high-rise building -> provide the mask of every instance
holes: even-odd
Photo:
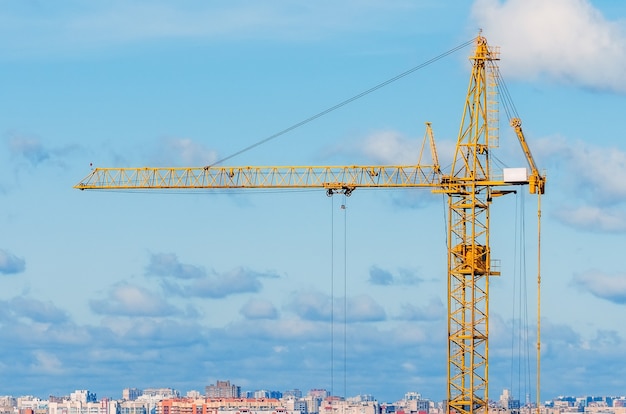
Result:
[[[144,402],[131,400],[128,400],[120,402],[118,410],[118,414],[148,414],[147,404]]]
[[[221,381],[217,380],[216,384],[212,384],[205,387],[205,394],[206,398],[240,398],[241,394],[241,390],[240,387],[230,383],[230,381]]]
[[[145,388],[142,393],[143,396],[148,396],[165,398],[180,397],[180,393],[176,390],[172,388]]]
[[[118,402],[105,399],[98,402],[85,402],[78,400],[66,400],[62,402],[48,402],[48,414],[65,414],[69,413],[92,414],[116,414],[120,412],[118,408]]]
[[[283,393],[283,397],[287,397],[302,398],[302,391],[298,389],[291,389],[293,390],[288,390]]]
[[[309,393],[310,394],[305,397],[303,397],[303,400],[306,404],[306,411],[310,414],[319,413],[320,411],[320,406],[324,398],[320,396],[316,395],[312,395]]]
[[[124,388],[122,394],[122,399],[128,401],[133,401],[143,394],[142,390],[140,390],[136,388]]]
[[[84,403],[92,402],[96,402],[97,400],[96,394],[91,392],[87,390],[76,390],[76,391],[70,394],[70,400],[72,401],[76,401]]]
[[[261,399],[262,398],[269,398],[270,396],[270,392],[266,390],[255,390],[253,394],[253,398]]]
[[[310,389],[308,393],[309,396],[321,398],[323,399],[331,395],[330,394],[326,389]]]

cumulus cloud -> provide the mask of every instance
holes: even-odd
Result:
[[[424,137],[412,138],[404,136],[401,132],[393,130],[376,131],[367,136],[364,141],[354,148],[350,147],[350,153],[359,152],[372,164],[389,165],[411,165],[434,166],[434,162],[428,142],[424,142]],[[417,189],[408,189],[404,191],[394,192],[392,196],[394,204],[402,208],[422,208],[439,199],[430,192]],[[450,161],[455,150],[455,144],[447,140],[439,140],[437,144],[437,158],[440,165],[449,165]],[[423,170],[427,174],[433,174],[433,170]],[[423,147],[423,153],[420,158],[420,153]]]
[[[373,322],[386,320],[386,313],[383,307],[374,300],[374,299],[367,295],[360,295],[353,298],[348,298],[346,305],[347,309],[346,322]]]
[[[0,336],[3,340],[2,373],[15,379],[3,385],[8,394],[21,395],[27,391],[33,395],[64,395],[78,385],[96,381],[99,396],[115,396],[119,391],[118,377],[121,373],[133,383],[150,383],[152,373],[156,371],[149,367],[153,365],[158,366],[160,371],[170,384],[180,389],[193,389],[200,379],[189,376],[200,361],[206,362],[208,356],[220,351],[211,345],[214,341],[207,337],[206,327],[187,321],[178,321],[171,318],[128,318],[109,316],[102,318],[102,324],[77,325],[67,320],[42,324],[43,320],[36,321],[20,311],[11,313],[10,319],[0,322]],[[0,302],[0,307],[5,310],[20,302],[19,298]],[[185,372],[184,385],[180,385],[177,372]],[[48,309],[57,312],[52,304]],[[229,352],[233,349],[231,342]]]
[[[260,319],[276,319],[278,315],[277,309],[274,306],[270,301],[258,299],[251,299],[247,302],[246,302],[240,310],[240,313],[247,319],[255,320]]]
[[[262,286],[261,278],[279,278],[276,274],[268,272],[259,272],[240,267],[223,273],[218,273],[213,270],[207,270],[203,267],[189,264],[181,263],[176,255],[172,253],[159,253],[150,255],[150,261],[146,268],[146,275],[160,277],[164,279],[175,279],[175,281],[163,280],[163,287],[169,293],[189,297],[223,298],[235,294],[260,292]]]
[[[166,284],[168,292],[184,296],[191,297],[222,298],[235,294],[260,292],[262,286],[261,279],[272,278],[279,278],[276,274],[267,272],[263,273],[240,267],[221,274],[211,271],[202,277],[193,279],[189,283],[171,284]]]
[[[598,232],[619,233],[626,232],[626,215],[622,208],[616,208],[592,206],[585,205],[572,208],[567,207],[560,210],[557,216],[559,220],[572,226],[590,231]]]
[[[6,250],[0,248],[0,273],[7,274],[14,274],[23,272],[25,269],[25,259],[20,258]]]
[[[1,37],[20,40],[3,46],[3,55],[35,55],[99,50],[116,45],[134,44],[163,39],[260,39],[317,39],[346,31],[353,31],[373,27],[384,28],[391,18],[404,17],[406,12],[418,8],[410,2],[392,2],[379,0],[334,2],[329,0],[312,2],[304,1],[276,1],[264,4],[246,1],[231,1],[221,4],[216,4],[196,1],[177,3],[156,0],[134,2],[114,1],[99,3],[79,1],[80,7],[58,7],[51,15],[46,8],[34,3],[24,7],[4,10],[0,32]],[[151,24],[137,24],[138,21],[149,21]]]
[[[417,155],[420,149],[421,141],[408,139],[399,132],[390,130],[376,132],[368,136],[361,147],[361,152],[375,163],[380,164],[388,164],[411,165],[417,163]]]
[[[626,304],[626,274],[609,275],[598,270],[592,270],[575,275],[573,279],[574,284],[596,297],[618,304]]]
[[[328,332],[328,327],[319,321],[313,321],[300,319],[291,317],[293,318],[261,319],[245,319],[228,324],[227,327],[222,329],[219,334],[230,339],[239,340],[245,339],[248,340],[253,337],[258,340],[265,340],[274,341],[281,346],[287,346],[296,348],[300,345],[314,341],[322,342],[326,340]]]
[[[178,259],[177,255],[173,253],[159,253],[150,255],[150,261],[146,269],[146,274],[149,275],[163,277],[172,277],[182,279],[192,279],[206,276],[206,270],[202,267],[181,263]]]
[[[620,336],[618,332],[614,330],[598,330],[594,339],[593,338],[593,342],[600,345],[604,347],[620,347],[624,344],[624,340]]]
[[[542,346],[542,355],[544,355],[548,358],[557,358],[561,356],[559,352],[566,352],[573,349],[579,349],[583,346],[584,340],[580,333],[575,330],[572,326],[561,323],[556,323],[549,321],[542,321],[541,332],[542,345],[545,341],[546,346]]]
[[[399,269],[397,276],[388,271],[380,268],[377,266],[371,266],[369,272],[369,277],[368,281],[370,284],[387,286],[392,285],[414,285],[419,283],[423,280],[414,274],[414,272],[406,269]]]
[[[397,318],[397,319],[411,321],[428,321],[443,320],[446,316],[446,309],[440,298],[432,298],[423,306],[418,306],[411,304],[403,304],[401,307],[401,311]]]
[[[62,323],[68,321],[68,316],[66,312],[55,305],[51,302],[43,302],[36,299],[24,297],[17,297],[10,300],[9,309],[18,316],[26,317],[34,322],[47,323]]]
[[[369,283],[376,285],[391,285],[393,282],[393,275],[388,271],[382,269],[376,266],[372,266],[369,271],[369,280],[368,278]]]
[[[301,318],[305,320],[318,321],[330,321],[331,319],[344,320],[348,323],[367,322],[381,321],[386,320],[386,313],[383,307],[367,294],[349,298],[332,298],[328,295],[320,292],[312,291],[303,291],[296,293],[287,308],[295,313]]]
[[[306,320],[321,321],[326,321],[330,320],[332,313],[332,300],[328,295],[315,291],[303,291],[294,293],[293,299],[288,306],[288,309],[294,312],[301,318]]]
[[[530,77],[545,76],[558,81],[576,84],[584,87],[626,93],[626,79],[623,75],[623,69],[626,65],[626,26],[623,22],[607,20],[588,0],[553,0],[549,1],[537,0],[476,0],[473,6],[472,15],[479,27],[483,28],[491,44],[501,46],[506,58],[502,62],[503,71],[508,75],[516,77]]]
[[[9,138],[8,143],[9,149],[14,155],[18,155],[24,157],[34,165],[37,165],[47,160],[51,157],[49,150],[45,149],[41,142],[38,138],[19,135],[14,135]]]
[[[554,215],[560,221],[571,226],[591,231],[612,232],[626,232],[626,214],[622,205],[626,200],[626,180],[621,179],[626,175],[626,153],[619,148],[598,146],[577,140],[573,141],[559,136],[538,140],[536,148],[541,156],[549,160],[553,170],[557,171],[558,186],[571,195],[567,205],[555,211]]]
[[[218,159],[216,151],[207,148],[203,145],[188,138],[169,138],[162,140],[154,160],[155,165],[172,167],[179,166],[196,166],[200,167],[210,165]]]
[[[179,313],[180,311],[167,303],[165,299],[142,287],[128,284],[120,284],[113,287],[104,299],[90,301],[90,307],[95,313],[108,315],[129,316],[144,316],[155,317],[170,316]]]
[[[32,365],[33,370],[41,372],[47,374],[59,374],[63,373],[64,369],[63,364],[59,358],[55,355],[49,352],[39,350],[34,352],[35,360]]]
[[[9,150],[14,157],[22,158],[29,162],[32,166],[38,166],[48,162],[52,162],[58,165],[63,165],[62,158],[68,154],[75,151],[78,147],[73,145],[62,147],[46,147],[38,137],[21,133],[13,132],[9,134],[6,142]]]
[[[213,329],[196,322],[180,321],[170,318],[125,318],[106,316],[100,325],[75,326],[70,323],[52,325],[46,330],[37,329],[37,324],[27,318],[17,317],[9,323],[0,323],[0,335],[4,340],[2,371],[16,380],[4,385],[9,394],[22,395],[24,388],[36,395],[63,395],[78,384],[96,382],[99,396],[113,396],[119,393],[118,377],[123,374],[130,383],[150,383],[155,368],[169,385],[181,390],[196,389],[198,383],[206,381],[206,370],[197,370],[199,364],[214,372],[230,373],[246,372],[246,380],[272,385],[276,389],[315,388],[327,383],[330,363],[329,350],[331,339],[327,323],[292,318],[268,319],[245,319]],[[356,393],[364,389],[376,396],[391,398],[400,390],[418,390],[429,396],[438,396],[445,387],[445,323],[433,325],[413,321],[390,325],[372,325],[365,328],[356,324],[347,326],[347,363],[350,383]],[[625,369],[623,340],[618,331],[599,331],[586,340],[568,325],[557,325],[544,320],[542,339],[542,369],[553,374],[546,379],[545,395],[558,395],[563,383],[572,384],[572,393],[584,394],[597,381],[602,386],[612,387],[606,393],[617,393],[622,385],[615,378],[615,372]],[[511,356],[509,326],[502,342],[490,341],[490,379],[495,388],[500,389],[509,385]],[[339,366],[343,361],[343,341],[336,338],[334,362]],[[572,370],[585,371],[584,384],[568,382]],[[361,361],[371,361],[380,367],[375,377],[371,376],[371,365]],[[294,367],[305,373],[304,377],[293,376]],[[403,374],[402,368],[416,371],[410,376]],[[0,303],[0,310],[10,307],[8,303]],[[80,337],[80,342],[69,337]]]
[[[125,349],[119,350],[117,352],[126,352],[134,346],[139,344],[139,352],[146,352],[146,358],[151,358],[148,352],[152,350],[155,346],[165,346],[172,347],[183,346],[189,341],[193,342],[206,340],[205,335],[200,326],[185,320],[179,320],[172,318],[119,318],[114,316],[103,319],[103,326],[110,330]],[[159,358],[158,354],[153,357]]]
[[[570,159],[570,167],[576,169],[581,180],[579,181],[580,189],[587,193],[591,199],[595,199],[600,203],[613,203],[626,200],[626,182],[622,179],[626,174],[626,153],[618,148],[602,147],[593,146],[576,141],[566,153]]]

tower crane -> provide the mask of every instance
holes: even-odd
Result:
[[[448,200],[447,275],[448,288],[447,303],[448,344],[447,359],[447,413],[471,414],[487,411],[488,405],[489,277],[501,274],[492,263],[490,243],[490,206],[494,198],[515,191],[516,186],[528,185],[531,194],[544,194],[546,178],[537,168],[523,133],[520,118],[510,119],[529,167],[495,171],[490,160],[491,152],[497,145],[497,104],[495,94],[499,77],[496,62],[499,58],[499,50],[488,45],[485,37],[479,35],[476,39],[469,85],[454,155],[449,173],[440,169],[431,127],[427,122],[426,140],[430,143],[432,164],[421,164],[421,154],[417,165],[288,166],[223,166],[160,168],[95,168],[74,187],[81,190],[196,189],[271,189],[316,188],[323,189],[330,195],[337,193],[349,194],[357,188],[427,188],[436,193],[445,194]]]

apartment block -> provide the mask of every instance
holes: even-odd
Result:
[[[180,398],[163,400],[158,403],[156,409],[156,414],[262,414],[302,414],[301,412],[292,410],[285,409],[280,401],[276,399],[233,398],[203,399]]]
[[[122,399],[128,401],[133,401],[135,400],[142,395],[143,395],[143,391],[136,388],[124,388],[122,392]]]
[[[241,391],[240,387],[230,383],[230,381],[221,381],[217,380],[216,384],[212,384],[205,387],[205,395],[207,399],[232,398],[241,398]]]
[[[48,414],[118,414],[118,402],[104,399],[98,402],[88,402],[68,400],[61,402],[48,402]]]

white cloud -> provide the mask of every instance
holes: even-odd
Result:
[[[393,335],[394,341],[396,341],[400,344],[411,346],[416,346],[414,345],[422,346],[429,343],[432,339],[431,335],[433,331],[428,329],[424,329],[423,327],[416,324],[405,324],[393,330]]]
[[[173,166],[196,167],[208,166],[217,160],[217,155],[216,151],[207,148],[203,145],[188,138],[170,138],[162,140],[154,160],[155,165],[171,167]]]
[[[43,302],[36,299],[24,297],[16,297],[11,300],[9,307],[16,315],[23,316],[28,318],[35,322],[50,323],[62,323],[68,320],[67,312],[59,308],[49,301],[47,302]]]
[[[609,275],[598,270],[591,270],[575,275],[573,280],[575,284],[584,290],[601,299],[604,299],[617,304],[626,304],[626,274]]]
[[[193,279],[190,283],[171,284],[167,284],[166,288],[170,293],[190,297],[223,298],[230,295],[243,293],[258,292],[262,289],[261,279],[270,278],[278,278],[279,276],[270,272],[257,272],[243,267],[239,267],[226,272],[219,274],[214,271],[208,272],[205,276]]]
[[[364,141],[359,143],[357,149],[362,154],[374,164],[389,165],[433,165],[434,163],[430,146],[428,141],[424,142],[424,136],[416,137],[408,137],[398,131],[389,129],[374,132],[369,134]],[[444,139],[437,139],[435,132],[436,152],[439,164],[444,171],[451,164],[452,156],[456,149],[456,142]],[[338,150],[346,153],[354,151],[354,148],[346,148]],[[422,152],[421,159],[419,153]]]
[[[421,282],[423,280],[416,275],[415,272],[407,269],[402,269],[398,270],[398,275],[394,275],[389,271],[382,269],[377,266],[371,266],[369,270],[369,275],[368,282],[375,285],[415,285]]]
[[[369,135],[362,146],[362,152],[376,163],[385,164],[413,165],[418,163],[417,155],[420,149],[421,141],[408,139],[396,131],[389,130],[379,131]]]
[[[13,155],[12,160],[24,159],[32,166],[36,167],[41,165],[50,164],[59,167],[65,167],[64,159],[79,148],[77,145],[59,146],[54,147],[46,146],[40,137],[33,135],[13,131],[8,134],[6,141],[5,141],[10,152]]]
[[[134,44],[160,39],[192,38],[199,39],[279,39],[284,42],[296,39],[316,39],[347,30],[358,30],[363,27],[382,27],[385,17],[403,16],[405,11],[417,8],[413,2],[396,0],[392,2],[379,0],[333,2],[329,0],[312,2],[302,0],[265,2],[231,1],[221,4],[198,1],[176,2],[158,1],[142,1],[128,2],[119,0],[100,3],[81,0],[75,0],[64,6],[47,7],[34,1],[17,8],[3,7],[0,17],[0,38],[13,40],[0,44],[3,55],[35,55],[99,50],[114,45]]]
[[[388,271],[380,268],[376,266],[372,266],[369,271],[369,277],[368,282],[375,285],[391,285],[393,282],[393,275]]]
[[[260,341],[265,340],[285,345],[289,344],[294,347],[303,343],[310,343],[314,341],[326,341],[327,337],[328,329],[325,323],[317,321],[304,320],[296,318],[282,318],[272,319],[246,319],[228,324],[226,328],[220,330],[219,335],[229,339],[236,340],[248,339],[253,337]]]
[[[600,202],[606,202],[610,203],[618,201],[622,201],[626,199],[626,181],[622,178],[626,176],[626,153],[618,148],[597,147],[584,144],[580,142],[575,142],[570,149],[570,154],[572,163],[571,167],[576,169],[578,173],[582,176],[582,180],[579,185],[584,186],[583,190],[591,192],[592,198],[596,199]]]
[[[437,320],[443,322],[446,315],[446,309],[439,298],[432,298],[423,306],[419,306],[412,304],[403,304],[401,307],[401,312],[397,319],[411,321],[433,321]]]
[[[371,322],[382,321],[386,319],[386,313],[383,307],[368,295],[361,295],[353,297],[343,298],[332,298],[328,295],[320,292],[310,291],[302,291],[293,295],[293,299],[287,308],[295,313],[302,319],[312,321],[330,321],[332,317],[336,321],[345,321],[348,323]]]
[[[146,267],[146,275],[177,279],[175,282],[163,280],[163,286],[168,293],[191,297],[201,297],[222,298],[234,294],[250,292],[258,292],[262,287],[261,278],[275,278],[279,276],[270,272],[262,273],[240,267],[220,274],[213,270],[208,271],[203,267],[190,264],[181,263],[175,253],[159,253],[150,255],[150,262]]]
[[[292,295],[293,299],[287,308],[296,313],[301,319],[316,321],[328,321],[331,317],[332,302],[329,296],[320,292],[312,291],[302,291]]]
[[[9,149],[13,154],[22,156],[34,165],[37,165],[49,159],[50,157],[50,151],[44,147],[39,138],[17,134],[13,134],[8,141]]]
[[[128,284],[119,284],[111,289],[107,298],[99,300],[90,300],[90,306],[93,311],[100,314],[128,316],[169,316],[181,312],[167,303],[165,299],[142,287]]]
[[[373,322],[386,320],[386,313],[383,307],[374,300],[374,299],[367,295],[360,295],[353,298],[349,298],[345,306],[347,307],[347,323],[362,322]],[[341,311],[341,315],[345,312]]]
[[[63,365],[59,358],[52,353],[40,350],[36,350],[38,351],[34,351],[35,362],[32,368],[36,371],[40,371],[46,374],[59,374],[63,372]]]
[[[16,256],[10,252],[0,248],[0,273],[9,274],[22,273],[25,269],[25,260]]]
[[[590,206],[580,206],[572,208],[564,208],[559,211],[557,218],[563,222],[575,227],[591,231],[608,232],[617,233],[626,232],[626,215],[622,208],[617,209],[613,208]]]
[[[206,368],[218,377],[235,379],[243,371],[251,386],[269,386],[277,389],[325,387],[329,378],[331,336],[329,322],[315,322],[298,319],[278,319],[242,320],[217,329],[211,329],[197,322],[181,321],[165,318],[129,317],[104,317],[102,325],[76,326],[67,322],[51,326],[46,330],[36,329],[40,324],[25,318],[16,318],[7,323],[0,323],[0,335],[4,340],[3,373],[16,379],[5,386],[8,394],[61,395],[75,389],[76,384],[91,383],[101,397],[119,395],[120,384],[117,379],[121,375],[132,384],[150,384],[156,366],[164,383],[181,391],[195,389],[206,382]],[[445,385],[445,324],[414,321],[383,326],[377,323],[365,329],[359,325],[347,325],[347,358],[349,393],[365,390],[379,398],[399,398],[405,392],[417,389],[427,397],[439,398]],[[553,324],[544,320],[542,340],[542,369],[553,374],[545,378],[545,395],[552,396],[567,391],[573,393],[616,393],[622,385],[613,375],[624,368],[624,341],[618,331],[599,331],[590,338],[581,338],[571,326]],[[511,360],[510,325],[506,325],[500,333],[501,341],[490,341],[490,380],[495,389],[509,385]],[[343,364],[343,339],[335,337],[335,368]],[[572,370],[585,373],[584,381],[570,381]],[[371,365],[361,361],[370,361],[377,366],[377,376],[371,377]],[[83,339],[68,341],[68,334]],[[303,374],[294,376],[294,365]],[[606,387],[602,390],[593,389],[593,385]],[[415,373],[408,378],[404,370]],[[570,388],[563,391],[563,382]]]
[[[586,230],[608,232],[626,232],[626,212],[622,206],[626,200],[626,181],[622,178],[626,176],[626,152],[618,148],[596,146],[579,140],[569,141],[561,137],[551,137],[540,140],[536,143],[537,153],[549,162],[551,171],[556,171],[552,174],[548,174],[548,192],[552,188],[557,188],[568,196],[565,206],[555,210],[554,216],[563,223]]]
[[[516,77],[535,77],[544,75],[554,80],[580,85],[584,87],[626,93],[626,79],[623,75],[623,69],[626,65],[626,26],[623,22],[611,21],[606,18],[587,0],[510,0],[506,1],[494,0],[477,0],[473,7],[473,17],[479,27],[483,28],[490,44],[501,46],[505,57],[502,62],[503,71],[508,75]]]
[[[278,313],[275,307],[270,301],[258,299],[249,299],[240,310],[241,314],[248,319],[277,319]]]
[[[150,255],[150,262],[146,268],[146,274],[163,277],[171,277],[183,279],[192,279],[206,276],[206,270],[202,267],[181,263],[175,253],[159,253]]]

